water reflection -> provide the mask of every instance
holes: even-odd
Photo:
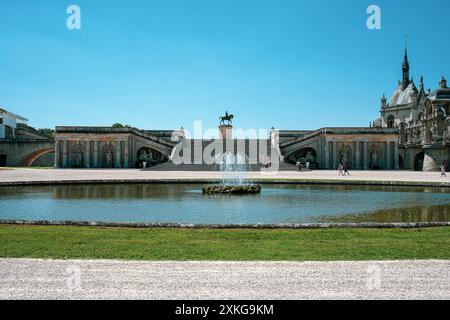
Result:
[[[432,188],[380,186],[345,186],[279,185],[264,185],[262,194],[242,196],[214,195],[207,196],[202,194],[200,185],[192,184],[112,184],[108,185],[77,185],[0,187],[0,219],[29,219],[93,221],[140,222],[215,223],[297,223],[320,222],[427,222],[450,221],[450,188]]]
[[[450,221],[450,206],[430,206],[428,207],[416,207],[382,210],[372,213],[364,214],[344,215],[336,217],[321,217],[318,219],[322,222],[337,222],[335,223],[344,222],[368,222],[389,223],[402,222],[406,223],[415,222],[439,222]]]

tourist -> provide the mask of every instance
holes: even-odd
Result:
[[[441,173],[441,177],[447,177],[446,174],[446,167],[444,163],[443,162],[440,166]]]
[[[344,169],[344,175],[348,175],[348,176],[350,175],[349,171],[349,167],[347,163],[345,163],[343,167]]]
[[[344,171],[344,167],[342,163],[339,163],[338,169],[339,171],[338,175],[341,176],[345,175],[344,174],[343,169]]]

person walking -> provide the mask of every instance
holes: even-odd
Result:
[[[344,169],[344,175],[348,175],[348,176],[350,175],[349,171],[349,167],[347,163],[346,163],[343,165]]]
[[[339,163],[338,168],[339,173],[337,174],[340,176],[344,176],[344,167],[342,163]]]
[[[443,163],[440,165],[441,177],[447,177],[446,174],[446,167],[444,163]]]

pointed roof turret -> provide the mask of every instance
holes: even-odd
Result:
[[[410,79],[409,77],[410,67],[408,58],[407,43],[405,38],[405,46],[404,59],[402,67],[402,89],[405,90],[408,86],[410,83]]]

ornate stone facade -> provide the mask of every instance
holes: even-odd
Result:
[[[399,157],[398,129],[394,128],[324,128],[314,131],[278,131],[281,152],[285,162],[292,163],[304,162],[307,157],[309,162],[314,164],[312,169],[336,169],[340,163],[346,164],[349,168],[359,170],[392,170],[400,168]]]
[[[183,131],[145,131],[132,128],[90,127],[56,127],[55,142],[55,166],[59,168],[137,168],[142,167],[144,162],[149,166],[159,164],[167,161],[173,148],[176,144],[178,139],[183,136]]]
[[[402,68],[403,80],[399,82],[389,103],[383,94],[381,101],[381,117],[374,122],[374,126],[382,128],[398,128],[400,136],[400,160],[403,168],[427,171],[437,171],[441,164],[449,165],[450,153],[450,137],[449,133],[450,119],[448,115],[450,108],[450,90],[444,77],[440,80],[438,89],[425,91],[424,79],[421,77],[419,90],[409,76],[410,67],[406,49]]]

